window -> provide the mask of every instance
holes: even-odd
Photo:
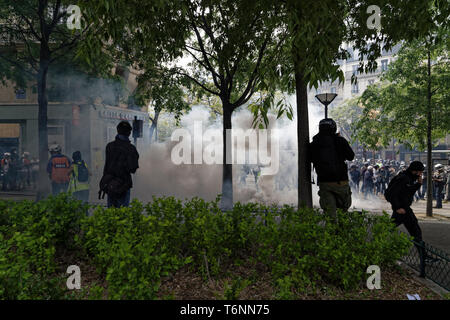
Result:
[[[352,68],[352,74],[354,75],[358,75],[358,65],[353,65]]]
[[[352,84],[352,88],[351,93],[354,94],[358,93],[359,92],[359,88],[358,83],[354,83],[356,84]]]
[[[331,87],[331,93],[336,93],[336,87]]]
[[[382,60],[381,63],[382,64],[381,67],[381,71],[386,71],[388,68],[388,59],[384,59],[386,60]]]
[[[373,85],[375,80],[371,79],[373,80],[368,80],[368,84],[371,85]]]
[[[26,99],[26,90],[21,88],[20,89],[16,89],[15,91],[16,97],[16,99]]]

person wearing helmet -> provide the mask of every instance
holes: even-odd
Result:
[[[319,133],[313,137],[312,141],[309,145],[309,150],[310,160],[313,164],[317,175],[317,181],[319,188],[320,207],[329,215],[336,217],[336,210],[340,209],[347,211],[351,205],[351,190],[349,184],[347,166],[345,160],[352,161],[355,155],[347,140],[336,133],[337,129],[336,122],[332,119],[322,119],[319,123]]]
[[[71,162],[69,158],[61,153],[61,147],[57,144],[53,144],[49,149],[51,156],[47,165],[47,172],[51,181],[52,189],[52,194],[56,195],[62,192],[67,192],[68,187],[70,178],[70,172]]]
[[[422,232],[417,219],[411,207],[415,193],[422,186],[422,176],[424,169],[423,164],[419,161],[413,161],[405,171],[400,173],[392,179],[392,180],[389,184],[385,194],[386,199],[390,202],[393,212],[391,218],[397,226],[403,223],[409,234],[413,237],[416,242],[421,243],[422,241]],[[423,254],[421,247],[417,246],[419,254]]]
[[[436,206],[433,208],[442,208],[442,204],[444,187],[446,182],[446,178],[444,170],[444,166],[442,164],[439,164],[435,165],[435,171],[433,177],[434,189],[435,187]]]

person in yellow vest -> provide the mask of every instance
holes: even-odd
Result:
[[[89,177],[92,175],[86,164],[82,159],[80,151],[75,151],[72,156],[73,160],[70,173],[70,179],[69,183],[68,192],[72,194],[75,199],[80,200],[86,203],[89,201]]]

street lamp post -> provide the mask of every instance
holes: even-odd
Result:
[[[321,93],[323,94],[318,94],[315,96],[325,107],[325,119],[329,118],[328,117],[328,105],[336,98],[337,94],[335,93]]]

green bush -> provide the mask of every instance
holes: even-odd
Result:
[[[81,240],[82,244],[93,258],[101,273],[105,273],[108,284],[108,297],[112,299],[154,299],[158,291],[161,277],[166,276],[172,271],[177,269],[182,265],[189,262],[189,259],[182,259],[173,253],[165,240],[167,239],[164,231],[166,224],[164,220],[159,220],[155,216],[143,214],[143,206],[134,200],[129,208],[97,208],[92,217],[87,218],[82,221],[82,228],[85,233]]]
[[[57,299],[63,297],[65,281],[62,274],[58,273],[56,261],[56,250],[60,247],[71,247],[73,243],[73,236],[79,232],[80,220],[86,211],[87,207],[63,194],[57,197],[51,197],[37,203],[25,201],[19,203],[9,202],[0,202],[0,299]]]
[[[97,267],[99,274],[106,280],[105,295],[111,299],[156,299],[163,276],[169,276],[187,264],[191,270],[209,278],[225,276],[240,280],[240,275],[233,274],[236,266],[246,265],[250,268],[262,267],[271,272],[273,284],[278,288],[274,298],[291,299],[303,288],[311,288],[324,283],[348,289],[361,285],[367,278],[366,269],[370,265],[388,266],[407,253],[412,243],[405,234],[400,234],[387,215],[379,216],[355,212],[338,212],[337,222],[313,209],[236,203],[231,211],[223,212],[219,209],[219,198],[211,202],[196,198],[182,202],[172,197],[154,198],[152,202],[144,205],[135,200],[129,208],[95,208],[92,216],[86,217],[87,207],[63,194],[38,202],[0,202],[0,299],[52,299],[88,297],[102,297],[104,291],[98,286],[82,294],[68,294],[64,284],[67,276],[57,262],[66,250],[72,250]],[[236,298],[247,283],[245,278],[243,286],[238,280],[226,289],[226,296]]]
[[[352,289],[365,280],[367,266],[372,265],[386,266],[392,264],[407,253],[411,245],[409,238],[404,234],[400,234],[387,215],[377,216],[356,212],[337,212],[338,222],[326,216],[321,215],[318,211],[309,209],[296,210],[291,207],[283,207],[278,215],[272,210],[266,218],[266,225],[262,229],[261,245],[258,256],[262,262],[269,266],[275,279],[285,279],[287,275],[296,285],[313,286],[318,281],[327,282],[346,289]]]

